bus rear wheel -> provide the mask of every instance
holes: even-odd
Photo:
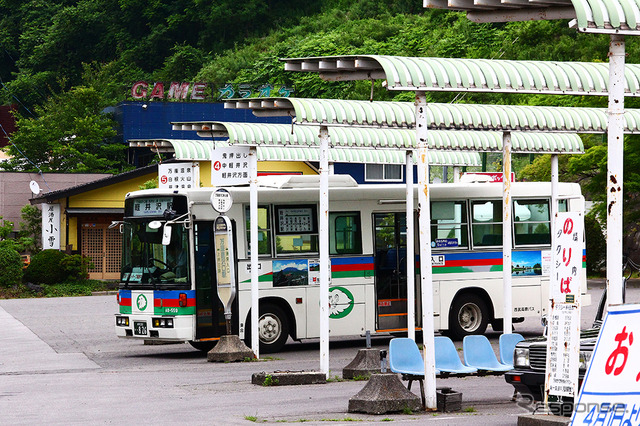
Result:
[[[466,335],[477,334],[483,334],[487,328],[489,316],[487,306],[482,298],[474,294],[466,294],[459,295],[453,302],[449,316],[449,333],[453,339],[462,340]]]
[[[288,319],[284,311],[278,306],[274,304],[265,304],[260,307],[260,313],[258,321],[258,330],[260,349],[260,353],[272,353],[279,352],[284,347],[289,335],[289,330]],[[248,326],[245,333],[245,342],[247,346],[251,346],[251,328],[250,321],[246,321]]]

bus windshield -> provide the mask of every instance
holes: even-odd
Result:
[[[122,283],[126,287],[154,288],[158,287],[167,288],[182,288],[190,285],[189,275],[188,248],[188,233],[183,224],[171,224],[171,239],[169,245],[162,245],[162,238],[164,222],[158,227],[158,221],[143,219],[125,221],[123,233]]]

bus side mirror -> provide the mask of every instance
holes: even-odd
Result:
[[[171,240],[172,229],[170,225],[169,224],[165,224],[163,228],[162,243],[162,245],[166,246],[170,244]]]

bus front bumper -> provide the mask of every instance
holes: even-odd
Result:
[[[150,340],[187,341],[193,340],[193,318],[191,315],[179,316],[156,316],[129,314],[115,314],[115,329],[117,337]]]

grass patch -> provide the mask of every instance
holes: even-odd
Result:
[[[263,384],[263,386],[273,386],[278,384],[279,383],[278,379],[269,374],[268,373],[265,377]]]
[[[472,413],[477,412],[477,409],[475,407],[471,406],[467,407],[465,407],[463,411],[468,413]]]
[[[246,421],[247,420],[253,422],[257,422],[258,419],[257,416],[248,416],[248,415],[244,417]]]
[[[348,417],[346,417],[342,419],[321,419],[321,421],[330,422],[360,422],[364,420],[360,419],[356,419]]]
[[[75,282],[67,282],[51,285],[33,285],[29,286],[22,284],[16,286],[4,287],[0,287],[0,299],[36,298],[41,297],[61,297],[84,296],[89,296],[94,292],[113,290],[116,288],[117,284],[113,282],[102,281],[98,280],[86,280]]]

